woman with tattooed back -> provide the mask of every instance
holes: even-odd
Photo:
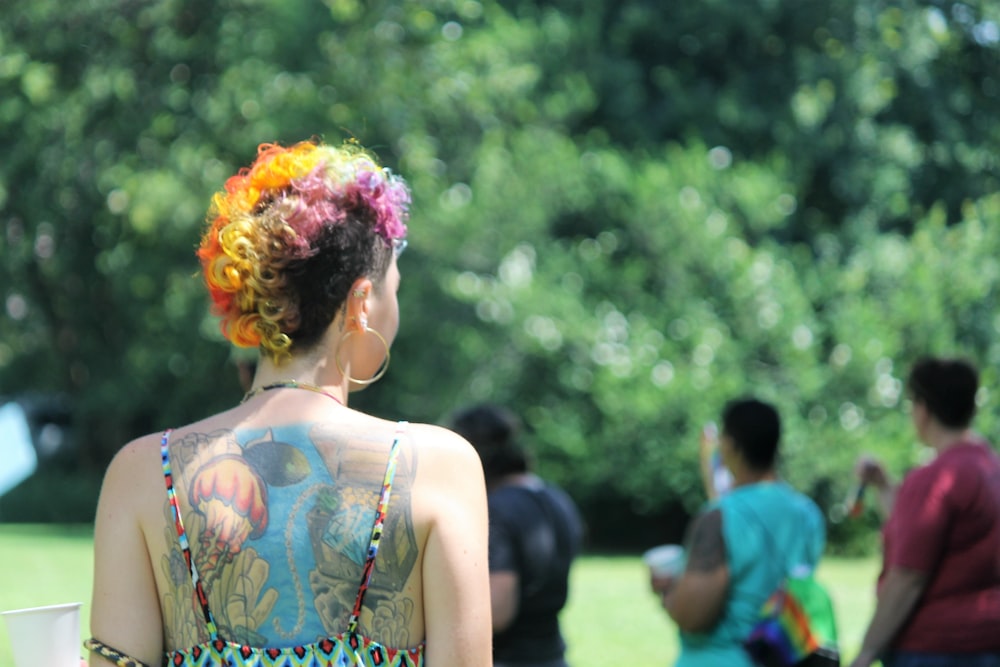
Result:
[[[813,502],[778,479],[775,468],[780,437],[780,418],[773,406],[755,399],[743,399],[730,402],[723,411],[719,446],[723,462],[733,475],[731,491],[710,502],[689,529],[686,570],[677,578],[653,579],[653,588],[662,595],[664,607],[680,629],[681,652],[675,667],[752,667],[752,663],[741,642],[748,637],[761,606],[787,573],[800,568],[815,569],[825,546],[825,525],[820,511]]]
[[[262,145],[254,163],[228,180],[211,204],[208,227],[197,254],[225,337],[238,346],[259,348],[261,357],[252,386],[239,405],[197,423],[141,438],[124,447],[107,470],[96,519],[90,665],[389,665],[486,666],[491,661],[486,502],[482,469],[473,447],[455,433],[436,426],[385,421],[348,408],[349,394],[383,375],[398,326],[399,252],[404,248],[409,195],[405,184],[356,144],[337,147],[307,141],[293,146]]]

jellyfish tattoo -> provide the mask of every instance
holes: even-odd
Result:
[[[192,478],[189,496],[190,503],[196,512],[204,517],[204,528],[199,537],[201,548],[196,552],[195,563],[201,576],[207,580],[217,577],[219,567],[232,561],[248,540],[260,537],[269,525],[268,485],[284,486],[296,483],[309,475],[309,464],[304,455],[291,445],[274,441],[269,431],[262,439],[249,443],[244,448],[232,440],[226,450],[203,462]]]

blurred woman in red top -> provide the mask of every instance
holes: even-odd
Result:
[[[866,633],[861,650],[851,667],[866,667],[880,657],[886,667],[1000,667],[1000,459],[987,442],[969,429],[977,407],[978,373],[972,365],[962,360],[930,358],[915,363],[907,382],[912,401],[912,420],[919,439],[937,453],[932,461],[909,472],[897,489],[878,462],[864,459],[857,468],[861,479],[879,489],[887,520],[883,528],[884,560],[879,580],[876,611]]]

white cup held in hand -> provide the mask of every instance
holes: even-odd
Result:
[[[677,577],[683,572],[685,565],[685,552],[682,546],[674,544],[668,544],[655,547],[645,552],[642,556],[643,560],[650,569],[654,577]]]
[[[80,626],[80,602],[13,610],[2,612],[8,630],[14,661],[14,667],[79,667],[81,651]]]

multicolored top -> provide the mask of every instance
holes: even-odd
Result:
[[[403,650],[385,646],[361,634],[358,629],[360,616],[375,564],[384,527],[387,509],[396,472],[401,442],[405,437],[405,422],[400,422],[389,455],[364,561],[361,580],[347,625],[341,633],[314,641],[282,647],[259,647],[230,641],[221,635],[188,540],[174,485],[169,453],[169,429],[161,437],[161,456],[168,499],[183,557],[209,638],[189,648],[166,652],[163,665],[180,667],[422,667],[425,644]],[[143,667],[143,663],[110,647],[95,639],[85,642],[86,647],[122,667]]]

